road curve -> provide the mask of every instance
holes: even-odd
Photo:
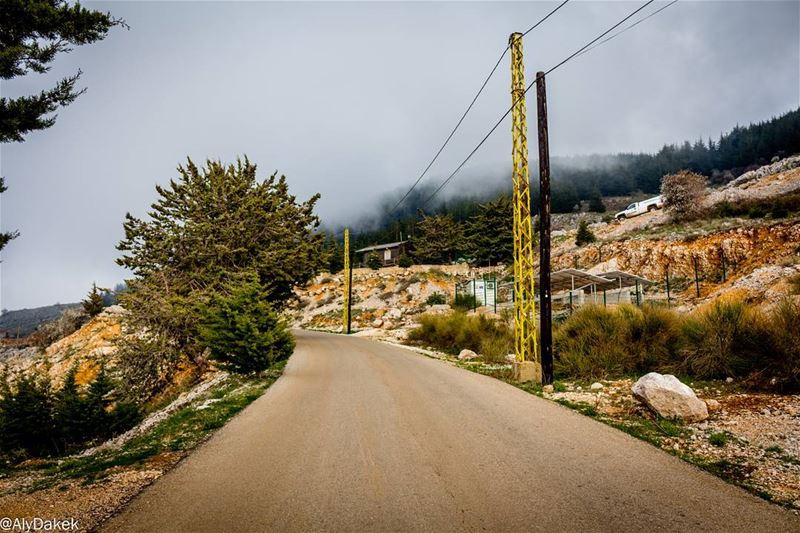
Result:
[[[662,531],[779,532],[800,531],[799,518],[623,433],[505,384],[402,349],[363,339],[311,332],[297,333],[297,348],[281,378],[263,395],[187,459],[132,501],[123,512],[105,524],[107,532],[387,531]]]

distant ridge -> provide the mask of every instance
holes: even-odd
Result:
[[[58,318],[65,309],[80,306],[80,303],[69,303],[65,304],[57,304],[35,308],[10,311],[6,312],[0,316],[0,337],[4,337],[8,336],[13,338],[24,337],[32,333],[39,326],[44,323]]]

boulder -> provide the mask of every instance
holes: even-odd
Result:
[[[388,310],[386,314],[386,317],[390,319],[397,319],[401,318],[403,313],[401,309],[397,308],[393,308],[389,310]]]
[[[479,357],[479,355],[473,351],[468,349],[464,349],[459,353],[458,358],[460,360],[470,360],[475,359]]]
[[[717,411],[721,409],[721,405],[720,402],[714,399],[706,399],[705,402],[709,411]]]
[[[632,387],[633,395],[658,415],[665,418],[677,418],[689,422],[698,422],[708,418],[708,409],[706,403],[699,399],[691,388],[684,384],[673,375],[664,375],[652,372],[640,378]]]
[[[552,394],[554,391],[554,387],[552,384],[548,384],[543,386],[543,392],[545,393]]]
[[[590,387],[590,390],[594,391],[598,391],[603,389],[604,388],[603,384],[602,384],[598,382],[594,382],[596,383],[592,383]]]
[[[384,321],[382,319],[378,318],[376,318],[372,323],[372,327],[375,328],[380,328],[384,325]]]

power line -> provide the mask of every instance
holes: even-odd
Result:
[[[604,44],[610,41],[625,32],[631,29],[650,18],[654,16],[676,3],[679,0],[672,0],[672,1],[655,11],[647,15],[616,33],[601,41],[587,49],[583,51],[580,55],[587,53],[595,48]]]
[[[545,21],[552,15],[560,9],[571,0],[564,0],[563,2],[546,15],[541,19],[522,34],[523,38],[524,37],[533,30]]]
[[[516,104],[514,101],[512,105],[502,116],[482,139],[478,144],[458,166],[423,203],[423,207],[429,203],[456,175],[471,158],[481,147],[511,112]],[[543,77],[551,73],[582,53],[590,47],[655,1],[656,0],[648,0],[648,1],[575,52],[542,74]],[[523,94],[527,94],[539,78],[537,75],[536,78],[528,85]]]
[[[408,197],[422,180],[432,166],[441,154],[459,128],[499,66],[509,49],[509,46],[506,47],[486,78],[478,91],[444,142],[428,165],[410,188],[391,210],[389,214],[391,216],[397,209]],[[528,34],[548,19],[571,0],[565,0],[548,13],[525,32],[523,36]]]

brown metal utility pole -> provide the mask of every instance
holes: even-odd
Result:
[[[540,303],[540,327],[542,374],[544,384],[551,384],[553,380],[552,314],[550,279],[550,255],[551,243],[550,239],[551,223],[550,219],[551,205],[549,145],[547,115],[546,90],[544,72],[538,72],[536,80],[537,94],[540,186],[540,207],[539,211],[540,241],[540,272],[539,281]]]

